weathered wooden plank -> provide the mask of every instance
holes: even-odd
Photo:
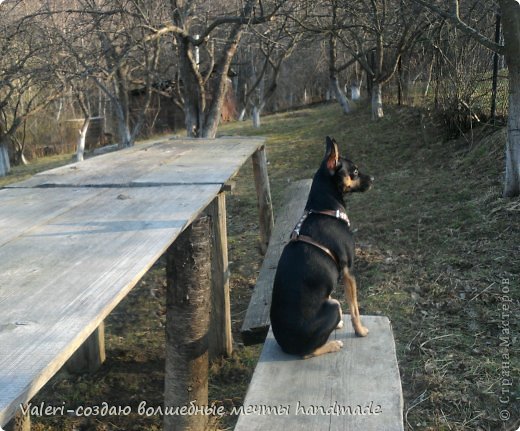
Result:
[[[377,316],[363,316],[363,322],[370,330],[369,336],[364,338],[356,337],[350,324],[346,324],[344,328],[333,332],[330,338],[342,340],[345,345],[340,352],[305,360],[282,352],[270,331],[247,393],[244,405],[245,413],[239,417],[235,431],[276,430],[323,430],[403,431],[403,398],[392,330],[388,318]],[[347,314],[343,320],[350,323],[350,318]]]
[[[267,162],[265,146],[261,146],[253,155],[252,157],[256,191],[258,200],[259,215],[260,245],[261,252],[265,254],[268,246],[274,225],[274,220],[269,180],[267,169]]]
[[[158,167],[175,159],[184,153],[190,151],[190,147],[179,145],[170,144],[171,139],[164,139],[156,142],[151,142],[91,158],[39,173],[24,181],[7,185],[7,188],[39,187],[48,186],[91,186],[114,185],[128,185],[135,179]]]
[[[263,342],[267,334],[270,323],[269,313],[271,302],[272,287],[279,258],[284,247],[287,243],[291,232],[303,213],[312,179],[294,182],[288,188],[284,200],[284,204],[277,214],[276,221],[267,252],[264,259],[244,320],[241,331],[243,340],[246,345],[254,344]]]
[[[211,202],[220,189],[220,185],[208,185],[121,189],[113,188],[103,190],[96,196],[5,244],[0,249],[2,256],[0,276],[0,384],[0,424],[4,424],[14,413],[20,404],[28,401],[55,373],[95,329],[169,246],[180,232]]]
[[[5,226],[0,231],[0,246],[23,232],[51,219],[99,193],[94,187],[113,186],[144,186],[186,184],[224,184],[235,175],[242,165],[263,142],[263,138],[227,138],[222,142],[218,140],[186,140],[176,141],[167,139],[157,142],[151,142],[114,153],[108,154],[40,173],[25,181],[9,185],[6,189],[0,190],[0,226]],[[61,186],[65,189],[58,193],[42,187]]]
[[[264,138],[220,138],[218,139],[165,139],[158,142],[135,146],[131,148],[103,155],[40,173],[25,181],[7,186],[11,188],[29,187],[72,186],[144,186],[159,185],[224,183],[235,174],[256,149],[263,144]]]
[[[209,348],[210,360],[220,356],[224,356],[229,357],[232,353],[233,343],[231,323],[230,300],[229,269],[227,242],[226,207],[226,195],[222,191],[214,200],[207,209],[207,213],[210,217],[212,221],[212,304]]]
[[[47,189],[6,189],[0,190],[0,248],[4,244],[44,223],[45,223],[66,212],[75,206],[79,205],[101,193],[98,189],[85,188],[81,189],[75,188],[61,190],[58,194],[55,190]]]
[[[220,138],[216,140],[197,140],[174,144],[180,147],[192,148],[192,152],[188,150],[170,164],[165,164],[134,180],[132,184],[180,184],[219,183],[223,184],[236,174],[241,167],[264,142],[263,138]]]

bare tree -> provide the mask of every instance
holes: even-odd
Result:
[[[341,69],[345,69],[349,64],[342,67],[338,67],[337,60],[338,55],[337,50],[338,37],[342,34],[338,28],[340,24],[338,21],[338,0],[331,0],[332,15],[332,19],[328,42],[329,46],[329,73],[330,87],[336,99],[342,108],[344,113],[348,114],[351,109],[348,100],[342,90],[338,80],[338,74]]]
[[[132,146],[144,122],[144,114],[150,105],[153,85],[159,60],[159,46],[157,42],[145,43],[148,27],[155,24],[157,2],[141,2],[137,0],[76,0],[66,3],[47,1],[45,13],[49,16],[50,33],[61,54],[61,73],[66,80],[76,82],[72,86],[79,104],[83,108],[87,107],[84,91],[90,88],[88,80],[99,88],[110,102],[116,121],[120,148]],[[143,88],[146,98],[136,111],[132,112],[130,97],[131,88]],[[88,123],[84,122],[82,129],[84,133]]]
[[[228,74],[233,57],[238,47],[245,26],[263,23],[270,21],[286,0],[280,0],[268,5],[268,10],[260,0],[247,0],[238,8],[226,2],[214,2],[210,5],[206,2],[194,0],[171,0],[171,23],[160,28],[153,29],[153,33],[147,40],[151,41],[169,33],[173,33],[178,55],[180,89],[184,108],[186,129],[188,136],[205,137],[215,137],[220,119],[220,115],[228,82]],[[200,50],[206,59],[204,66],[196,62],[195,50]]]
[[[279,72],[278,81],[276,92],[269,102],[272,110],[289,109],[316,101],[321,101],[327,99],[327,92],[330,92],[330,82],[328,72],[329,68],[327,42],[324,38],[313,33],[303,32],[301,40],[292,55],[288,56],[283,62]]]
[[[47,60],[49,53],[38,19],[24,20],[25,15],[34,11],[38,5],[28,5],[22,1],[15,1],[0,5],[0,20],[2,36],[0,42],[0,176],[6,175],[10,169],[9,151],[13,154],[15,163],[26,163],[24,152],[24,142],[19,140],[16,134],[19,129],[29,117],[40,111],[56,98],[56,93],[47,91],[51,88],[59,88],[59,84],[54,80]]]
[[[84,156],[86,144],[87,133],[90,125],[92,114],[90,99],[90,92],[88,88],[81,87],[81,82],[79,83],[70,83],[72,92],[83,116],[83,121],[78,133],[76,151],[76,161],[80,162],[84,160]]]
[[[143,125],[145,114],[149,107],[151,102],[153,84],[157,77],[156,73],[159,59],[159,46],[157,42],[146,43],[147,27],[155,24],[155,2],[125,1],[121,0],[111,1],[95,6],[88,0],[81,0],[84,4],[86,16],[91,23],[91,30],[98,36],[98,40],[93,44],[93,48],[91,61],[86,65],[89,76],[104,93],[112,103],[117,121],[120,147],[132,146]],[[132,87],[144,88],[145,100],[132,117],[130,97],[130,91]],[[94,58],[101,58],[102,62],[96,63]]]
[[[446,8],[423,0],[413,0],[446,19],[447,19],[462,31],[473,37],[480,43],[491,50],[505,55],[509,73],[509,110],[507,130],[508,134],[506,145],[506,164],[503,196],[508,197],[520,196],[520,3],[515,0],[498,0],[498,4],[501,11],[504,37],[504,45],[499,45],[464,22],[461,18],[459,0],[451,0]]]
[[[346,113],[349,109],[347,100],[338,81],[338,74],[357,62],[367,74],[367,79],[371,85],[372,109],[373,118],[383,117],[382,88],[394,75],[401,57],[410,47],[415,39],[422,31],[425,25],[420,14],[415,15],[408,1],[386,0],[367,0],[359,2],[349,2],[345,0],[330,0],[325,3],[308,3],[304,14],[295,17],[304,30],[312,34],[320,35],[328,39],[329,86]],[[350,54],[349,58],[344,60],[343,65],[338,61],[340,52],[345,50]]]
[[[305,3],[305,7],[298,10],[292,15],[292,19],[294,19],[308,36],[322,41],[322,47],[326,52],[325,56],[328,69],[328,86],[327,95],[331,92],[340,105],[344,113],[349,113],[351,109],[347,98],[339,82],[339,74],[355,62],[350,61],[346,64],[340,65],[338,45],[338,41],[341,37],[342,32],[345,28],[344,16],[342,14],[340,0],[328,0],[327,2]]]
[[[365,71],[371,88],[372,118],[380,118],[384,116],[383,108],[382,91],[383,87],[394,75],[403,54],[412,46],[413,42],[424,30],[428,24],[423,20],[423,16],[415,10],[409,1],[385,0],[367,0],[357,3],[343,2],[343,16],[342,21],[346,31],[342,33],[340,40]]]
[[[243,82],[244,89],[242,110],[239,119],[243,119],[247,108],[251,104],[252,110],[253,127],[260,127],[260,117],[262,112],[276,92],[283,63],[293,54],[303,34],[290,27],[288,16],[280,17],[269,24],[253,28],[248,36],[244,41],[247,49],[243,49],[246,58],[241,59],[248,65],[248,73],[243,76],[239,77]]]

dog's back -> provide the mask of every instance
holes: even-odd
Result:
[[[338,308],[330,309],[327,300],[334,286],[339,273],[333,261],[324,254],[317,253],[304,243],[300,242],[291,242],[285,246],[280,259],[275,276],[270,317],[274,335],[280,345],[285,352],[298,355],[307,355],[325,343],[330,333],[338,324],[341,318]],[[326,306],[322,309],[324,302]]]

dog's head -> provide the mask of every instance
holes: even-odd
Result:
[[[326,150],[324,159],[321,168],[326,169],[341,193],[344,194],[354,192],[363,192],[368,190],[371,186],[374,179],[370,176],[360,172],[356,164],[350,160],[345,158],[340,155],[338,145],[334,139],[326,136]]]

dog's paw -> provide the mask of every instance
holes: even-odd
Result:
[[[331,342],[331,352],[337,352],[341,350],[341,347],[342,349],[344,345],[342,341],[340,340],[335,340]]]
[[[369,330],[365,327],[361,325],[359,327],[355,328],[355,332],[357,336],[362,337],[364,337],[368,335],[369,334]]]
[[[324,345],[320,347],[310,354],[303,356],[303,359],[308,359],[319,356],[324,354],[333,353],[340,351],[343,346],[343,342],[339,340],[333,340],[328,342]]]
[[[342,319],[338,324],[336,328],[338,330],[343,328],[344,326],[344,322]]]

